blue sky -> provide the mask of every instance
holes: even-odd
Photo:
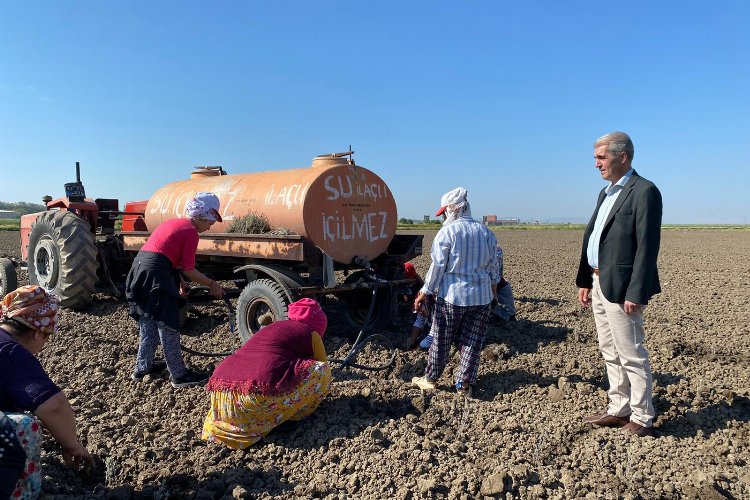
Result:
[[[305,167],[317,154],[344,151],[352,144],[356,162],[376,172],[392,187],[400,217],[417,218],[436,210],[441,194],[459,185],[467,188],[475,217],[487,214],[531,220],[587,220],[603,183],[593,165],[593,140],[611,130],[626,130],[635,141],[635,169],[658,185],[664,197],[664,223],[750,223],[747,148],[750,136],[750,1],[387,1],[27,1],[0,1],[0,201],[39,201],[44,194],[62,196],[64,183],[74,180],[76,160],[82,163],[82,179],[89,195],[127,200],[146,199],[161,185],[185,177],[194,165],[221,165],[232,173]]]

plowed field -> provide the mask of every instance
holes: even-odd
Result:
[[[636,439],[617,429],[591,429],[581,419],[606,408],[603,373],[591,311],[577,305],[574,275],[583,232],[558,230],[504,230],[497,232],[506,254],[506,276],[513,286],[518,308],[517,323],[491,322],[474,400],[460,399],[452,389],[453,358],[440,381],[438,393],[426,398],[408,382],[425,367],[425,352],[399,350],[395,368],[382,374],[351,370],[336,378],[331,394],[315,413],[296,427],[282,427],[245,452],[200,441],[202,421],[207,409],[207,396],[202,388],[173,389],[165,376],[137,384],[130,379],[137,347],[137,330],[123,303],[105,293],[97,294],[92,305],[84,312],[62,311],[61,328],[41,355],[43,366],[68,395],[76,411],[81,438],[98,461],[94,473],[78,477],[63,465],[56,442],[47,437],[43,450],[44,492],[52,498],[294,498],[301,497],[382,499],[508,497],[539,498],[750,498],[750,231],[664,230],[659,264],[663,290],[645,310],[647,341],[655,376],[655,438]],[[230,349],[238,344],[230,337],[223,307],[204,305],[191,313],[183,343],[204,350]],[[348,332],[333,319],[324,343],[331,357],[340,358],[349,350]],[[18,257],[18,232],[0,232],[0,253]],[[410,330],[411,314],[404,309],[400,331],[382,332],[400,347]],[[425,233],[425,255],[415,260],[422,276],[429,266],[429,245],[435,232]],[[186,355],[187,363],[205,368],[216,359]],[[378,352],[363,352],[358,359],[372,362]]]

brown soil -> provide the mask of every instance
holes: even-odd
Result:
[[[467,402],[451,391],[453,360],[439,382],[439,392],[426,398],[407,382],[426,366],[422,351],[398,352],[396,366],[387,373],[346,372],[335,380],[331,394],[315,413],[296,427],[281,428],[247,451],[234,451],[199,440],[208,399],[202,388],[172,389],[165,377],[138,383],[130,381],[137,344],[136,327],[122,303],[102,292],[85,312],[62,311],[61,328],[41,355],[43,365],[68,395],[76,411],[81,439],[98,459],[95,473],[78,477],[62,464],[57,444],[48,437],[43,450],[44,492],[55,498],[91,497],[122,498],[322,497],[327,498],[473,498],[478,496],[536,498],[750,498],[750,467],[750,328],[750,231],[665,230],[660,262],[663,289],[646,310],[647,344],[655,374],[656,438],[636,439],[616,429],[591,429],[581,419],[606,407],[603,373],[591,312],[578,307],[573,279],[582,236],[580,231],[506,230],[498,232],[506,254],[506,274],[516,294],[519,322],[491,322],[475,397]],[[238,345],[229,335],[223,307],[206,306],[192,313],[184,343],[207,350],[226,350]],[[325,340],[330,357],[342,358],[348,347],[347,332],[334,321]],[[0,253],[18,257],[18,232],[0,232]],[[400,332],[384,332],[397,345],[404,343],[412,316],[405,310]],[[426,273],[432,232],[425,234],[425,255],[415,260],[419,273]],[[186,355],[188,362],[203,368],[216,360]],[[362,353],[358,359],[372,362],[377,353]]]

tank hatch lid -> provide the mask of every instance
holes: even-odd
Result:
[[[220,166],[196,166],[191,172],[191,178],[202,177],[209,177],[214,176],[227,175],[227,172]]]
[[[354,152],[350,147],[349,151],[338,153],[333,153],[316,156],[313,160],[311,165],[313,168],[322,167],[331,167],[339,165],[353,165],[355,164],[352,156]]]

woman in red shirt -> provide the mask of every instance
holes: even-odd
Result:
[[[180,278],[180,272],[192,281],[209,287],[211,294],[218,299],[224,296],[223,288],[216,282],[195,269],[195,257],[200,233],[208,230],[215,221],[221,222],[218,197],[212,193],[197,193],[185,206],[185,218],[171,219],[159,225],[136,256],[126,280],[126,296],[129,303],[129,314],[139,322],[139,346],[133,379],[139,381],[147,374],[159,373],[168,367],[171,377],[171,385],[176,388],[201,384],[207,381],[210,375],[186,367],[182,358],[179,336],[179,310],[186,302],[184,298],[187,288]],[[162,345],[166,362],[153,360],[160,340]]]

